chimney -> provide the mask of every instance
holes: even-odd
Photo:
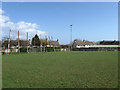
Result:
[[[28,40],[28,31],[27,33],[27,42]]]
[[[19,40],[19,30],[18,32],[18,42]]]

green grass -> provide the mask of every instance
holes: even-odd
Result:
[[[105,52],[99,51],[101,52],[93,51],[83,51],[79,52],[75,51],[76,52],[58,52],[38,53],[21,54],[13,55],[4,55],[3,58],[3,88],[117,88],[118,86],[118,52]]]

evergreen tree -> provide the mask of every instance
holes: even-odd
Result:
[[[40,46],[40,40],[37,34],[32,38],[32,45],[35,46]]]

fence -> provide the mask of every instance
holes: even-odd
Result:
[[[49,52],[60,51],[62,49],[59,47],[31,47],[29,48],[28,49],[29,54],[30,53],[35,52]],[[20,52],[27,52],[27,48],[20,48]]]

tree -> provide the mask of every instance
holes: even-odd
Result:
[[[2,47],[8,48],[8,40],[6,40],[2,43]]]
[[[32,38],[32,45],[35,46],[40,46],[40,40],[37,34]]]
[[[7,37],[3,37],[2,39],[2,43],[7,40],[9,40],[9,38]]]

